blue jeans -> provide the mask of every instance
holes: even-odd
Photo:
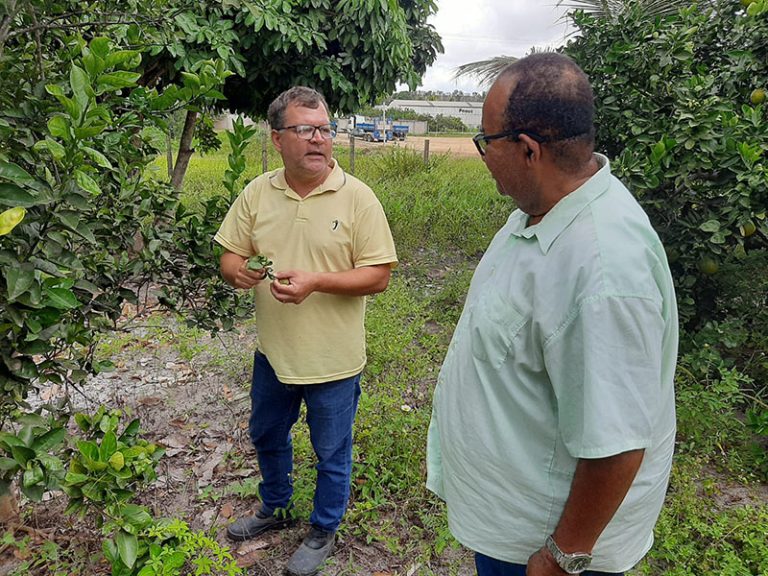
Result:
[[[475,562],[478,576],[525,576],[526,572],[526,566],[521,564],[515,564],[495,559],[476,552],[475,555]],[[581,576],[623,576],[623,573],[611,573],[592,571],[584,571]]]
[[[252,410],[249,423],[250,436],[256,451],[262,478],[259,488],[263,512],[270,513],[279,508],[288,508],[293,492],[292,478],[293,456],[291,429],[298,419],[302,399],[307,405],[306,419],[310,433],[310,439],[317,458],[317,480],[314,497],[314,508],[310,518],[311,524],[323,530],[334,531],[338,528],[349,501],[352,461],[352,429],[360,394],[360,375],[327,383],[306,385],[287,385],[280,382],[265,356],[259,352],[255,353],[251,393]]]

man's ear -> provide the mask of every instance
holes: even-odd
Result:
[[[528,161],[535,161],[541,159],[541,145],[536,141],[531,138],[525,134],[521,134],[519,137],[520,142],[524,143],[526,157]]]
[[[273,129],[271,132],[271,139],[273,144],[279,153],[281,151],[280,134],[281,133],[277,130]]]

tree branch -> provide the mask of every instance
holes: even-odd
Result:
[[[6,6],[7,14],[0,21],[0,57],[2,57],[6,40],[9,37],[11,24],[16,15],[16,0],[7,0]]]

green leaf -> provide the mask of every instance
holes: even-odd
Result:
[[[139,65],[141,60],[140,52],[133,50],[120,50],[111,53],[105,57],[105,63],[107,68],[113,68],[120,65],[125,64],[129,67],[135,67]]]
[[[18,470],[20,466],[18,462],[12,458],[4,457],[0,457],[0,471],[11,472]]]
[[[137,537],[121,529],[116,536],[116,541],[120,558],[129,569],[133,567],[137,558],[138,546],[138,542]]]
[[[124,430],[119,439],[122,441],[124,441],[134,436],[139,432],[140,426],[140,421],[138,418],[134,418]]]
[[[0,213],[0,236],[9,234],[24,218],[26,214],[26,209],[23,207],[14,207]]]
[[[74,417],[76,423],[79,428],[84,432],[89,432],[91,424],[90,418],[86,415],[82,413],[76,413]]]
[[[109,431],[103,437],[99,451],[101,461],[109,461],[110,457],[116,452],[117,448],[117,439],[115,434],[113,431]]]
[[[24,446],[11,446],[11,452],[13,457],[22,467],[26,467],[28,461],[30,461],[34,459],[36,455],[33,449]]]
[[[95,196],[101,194],[101,190],[98,185],[91,177],[80,170],[75,170],[75,179],[79,187],[83,190]]]
[[[4,183],[0,183],[0,205],[15,207],[30,207],[43,202],[39,202],[36,196],[14,184]]]
[[[720,231],[720,222],[716,220],[710,220],[703,223],[699,226],[700,230],[710,233],[714,233]]]
[[[44,473],[42,469],[39,465],[36,464],[25,470],[22,481],[24,487],[32,487],[44,481],[45,477]]]
[[[90,441],[78,441],[77,446],[80,453],[91,460],[97,461],[99,457],[99,448],[94,442]]]
[[[20,185],[35,183],[37,180],[22,168],[16,164],[0,160],[0,178],[8,180]]]
[[[87,103],[89,94],[91,90],[90,84],[90,80],[87,74],[83,69],[76,65],[72,65],[70,72],[70,86],[74,94],[76,99],[80,105],[81,109],[85,108],[85,104]]]
[[[106,73],[99,76],[97,82],[100,88],[102,87],[114,90],[135,86],[141,75],[140,73],[125,71],[115,71],[117,72]]]
[[[46,305],[52,306],[54,308],[62,310],[73,309],[77,308],[80,304],[73,292],[68,289],[59,287],[57,288],[46,288],[44,292],[48,298]]]
[[[109,457],[108,462],[111,467],[116,471],[119,472],[124,469],[125,463],[125,459],[124,455],[119,451],[117,451]]]
[[[39,484],[27,486],[28,485],[22,485],[21,490],[24,495],[31,500],[37,502],[41,502],[42,498],[45,491],[45,487]]]
[[[99,166],[107,169],[111,169],[114,167],[112,165],[105,155],[98,151],[92,148],[83,146],[82,150]]]
[[[97,37],[92,39],[89,46],[92,52],[99,57],[104,58],[108,56],[110,47],[110,42],[109,38],[105,37]]]
[[[54,116],[48,121],[47,126],[49,131],[52,136],[68,140],[70,135],[69,131],[70,127],[70,123],[67,118],[61,115]]]
[[[39,141],[32,147],[37,151],[42,150],[47,150],[55,160],[62,160],[66,154],[65,148],[58,142],[46,136],[45,140]]]
[[[193,90],[196,91],[200,89],[201,83],[199,78],[197,74],[182,71],[181,74],[184,86]]]
[[[55,428],[48,431],[33,441],[32,446],[33,449],[39,452],[47,452],[61,443],[66,436],[66,430],[62,428]]]
[[[80,473],[70,472],[65,475],[65,482],[72,485],[77,485],[85,483],[89,479],[87,475]]]
[[[8,298],[11,302],[29,290],[34,285],[35,281],[34,268],[29,264],[24,264],[15,268],[9,268],[5,270]]]
[[[140,529],[145,527],[152,522],[152,516],[150,515],[145,507],[134,504],[128,504],[121,509],[121,514],[125,521]]]

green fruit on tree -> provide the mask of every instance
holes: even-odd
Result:
[[[766,91],[762,87],[757,89],[753,90],[750,96],[750,100],[753,105],[758,105],[764,102],[766,97]]]
[[[719,265],[717,261],[710,257],[705,257],[700,260],[699,266],[700,271],[706,275],[713,275],[717,273],[719,269]]]
[[[675,248],[665,247],[666,256],[669,264],[672,264],[678,261],[680,256],[680,251]]]
[[[747,7],[751,4],[755,2],[757,0],[741,0],[741,2],[742,6]]]
[[[756,227],[755,223],[751,221],[748,221],[738,227],[743,237],[749,237],[753,235],[756,231]]]

